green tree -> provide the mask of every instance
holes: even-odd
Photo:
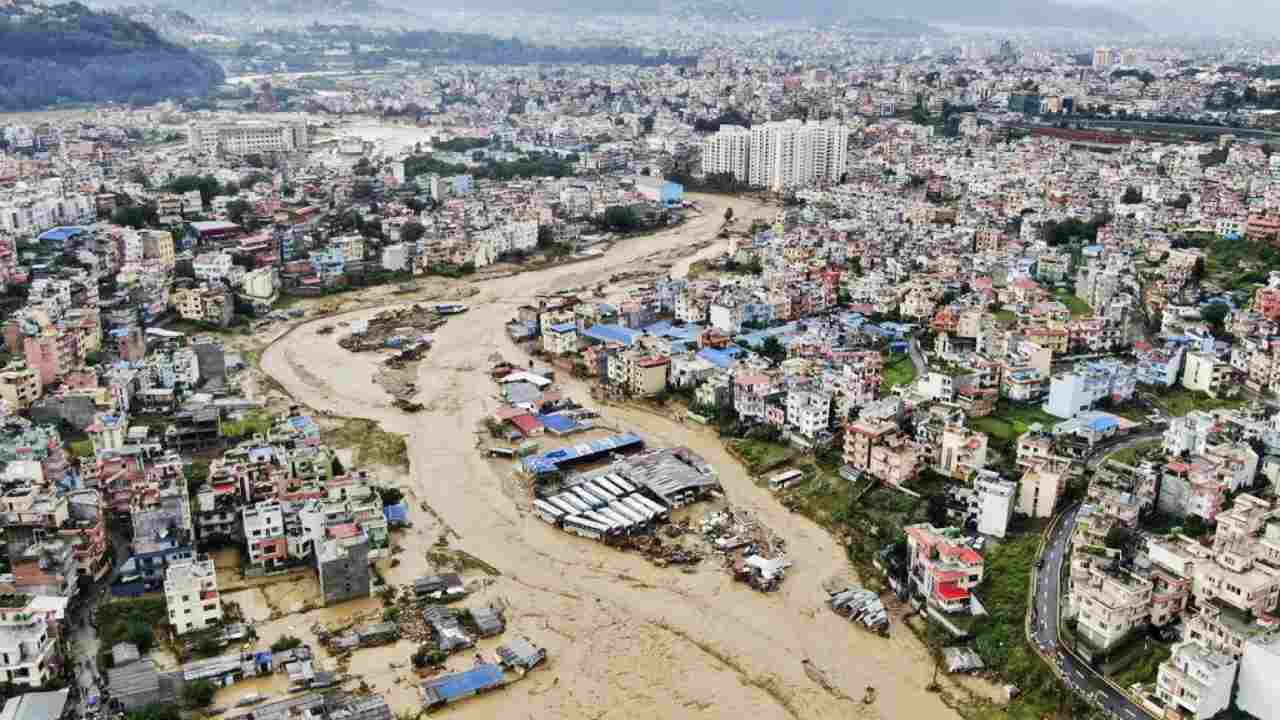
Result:
[[[155,206],[149,205],[132,205],[124,207],[119,207],[112,213],[111,220],[114,224],[140,229],[158,222],[158,216]]]
[[[201,679],[186,684],[183,690],[184,698],[189,705],[195,707],[207,707],[212,704],[217,691],[217,686],[207,679]]]
[[[231,222],[242,225],[247,217],[251,216],[252,206],[246,201],[237,199],[232,201],[227,204],[227,215]]]
[[[605,215],[605,224],[610,229],[623,232],[628,232],[633,230],[639,226],[639,219],[631,208],[623,206],[615,206],[607,209]]]
[[[301,639],[288,635],[283,635],[271,645],[272,652],[282,652],[300,647],[303,643]]]
[[[1133,186],[1127,186],[1120,203],[1130,205],[1135,204],[1139,204],[1143,202],[1143,196],[1140,190]]]
[[[410,220],[403,225],[400,232],[400,237],[402,241],[412,243],[422,238],[425,233],[425,228],[421,223],[415,220]]]
[[[1223,303],[1213,303],[1201,309],[1201,317],[1211,328],[1215,335],[1221,335],[1225,334],[1225,323],[1226,319],[1230,313],[1230,307]]]

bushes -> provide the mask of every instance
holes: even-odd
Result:
[[[411,657],[414,668],[436,667],[444,664],[449,654],[443,651],[426,644],[422,644],[419,648]]]
[[[213,683],[206,679],[202,679],[187,683],[183,691],[184,698],[189,705],[195,707],[206,707],[212,704],[217,688]]]
[[[155,637],[154,628],[159,627],[167,622],[167,615],[163,599],[137,599],[135,600],[119,600],[101,605],[97,612],[99,632],[104,647],[110,647],[120,642],[130,642],[138,645],[140,650],[144,653],[154,645]]]
[[[274,652],[282,652],[300,647],[303,643],[301,639],[288,635],[283,635],[272,644],[270,649]]]

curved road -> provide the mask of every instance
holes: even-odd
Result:
[[[1067,561],[1069,541],[1081,506],[1077,505],[1069,508],[1056,518],[1039,560],[1044,564],[1036,573],[1033,617],[1030,640],[1044,657],[1053,664],[1060,679],[1079,695],[1104,709],[1113,716],[1125,720],[1144,720],[1148,713],[1109,683],[1090,666],[1060,644],[1058,620],[1061,612],[1063,562]],[[1085,463],[1091,472],[1110,454],[1157,437],[1162,431],[1155,428],[1133,435],[1095,450]]]
[[[673,230],[621,243],[600,259],[475,283],[480,293],[466,301],[470,310],[441,327],[416,379],[425,411],[411,416],[389,407],[387,394],[370,380],[380,357],[350,354],[316,330],[335,318],[301,324],[263,352],[261,367],[300,401],[316,409],[379,421],[385,430],[406,434],[412,471],[404,481],[413,506],[428,504],[444,529],[421,513],[408,540],[399,573],[443,532],[450,544],[494,566],[502,572],[471,603],[509,602],[509,634],[526,635],[549,650],[550,666],[491,699],[475,699],[450,710],[450,716],[484,718],[499,716],[579,718],[680,717],[768,720],[840,717],[855,718],[956,717],[937,695],[926,691],[933,668],[927,648],[903,628],[886,640],[861,632],[825,608],[822,583],[830,577],[849,575],[848,561],[839,543],[813,522],[787,511],[725,452],[714,432],[686,425],[657,414],[616,407],[604,411],[609,424],[637,432],[657,446],[688,445],[718,469],[727,497],[784,538],[794,566],[781,590],[764,596],[733,582],[713,554],[689,572],[653,566],[637,555],[616,551],[553,529],[528,512],[529,492],[506,464],[490,461],[474,450],[482,420],[496,410],[495,386],[486,371],[489,356],[522,357],[503,331],[505,322],[541,293],[595,283],[652,253],[716,237],[726,206],[733,206],[740,225],[774,212],[747,199],[703,196],[703,214]],[[587,400],[586,385],[564,377],[566,394]],[[397,712],[409,701],[412,688],[390,688]],[[868,685],[878,690],[873,706],[859,701]],[[963,680],[976,690],[996,697],[995,688]],[[706,258],[724,250],[715,244],[697,254]],[[365,309],[345,317],[367,317],[377,309]]]

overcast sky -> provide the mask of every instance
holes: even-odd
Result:
[[[1206,26],[1230,29],[1250,28],[1263,32],[1280,32],[1280,0],[1071,0],[1075,2],[1107,5],[1117,10],[1129,13],[1155,29],[1173,28],[1180,29],[1206,29]]]

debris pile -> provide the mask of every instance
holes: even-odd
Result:
[[[867,628],[886,635],[889,628],[889,618],[885,607],[876,593],[858,586],[850,586],[836,592],[830,592],[827,602],[829,607],[837,614],[847,618],[852,622],[859,622]]]
[[[446,321],[439,312],[425,305],[415,305],[385,309],[367,321],[350,323],[352,332],[338,341],[340,346],[352,352],[362,352],[390,348],[405,351],[430,342],[429,333],[441,327]]]
[[[749,511],[728,509],[709,513],[702,519],[701,532],[716,551],[723,553],[729,553],[740,550],[743,555],[759,555],[770,558],[785,555],[785,541],[771,532],[768,528],[760,524]]]
[[[630,536],[621,541],[620,545],[623,549],[637,551],[644,555],[650,562],[659,567],[665,567],[673,565],[694,565],[702,561],[702,555],[696,551],[685,548],[679,544],[664,542],[662,538],[655,534]]]

